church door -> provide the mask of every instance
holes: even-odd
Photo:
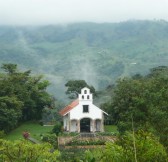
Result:
[[[90,132],[90,122],[91,122],[89,118],[84,118],[80,120],[80,132]]]

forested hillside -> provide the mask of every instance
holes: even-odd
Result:
[[[52,84],[51,88],[49,90],[58,98],[62,98],[65,92],[65,88],[64,84],[71,79],[84,79],[88,84],[92,85],[97,89],[101,89],[114,82],[120,77],[131,75],[138,73],[145,74],[150,69],[162,65],[168,65],[168,22],[162,21],[127,21],[129,22],[96,24],[97,23],[85,23],[55,26],[40,26],[36,27],[30,26],[0,26],[0,64],[7,63],[16,63],[23,69],[29,69],[38,74],[43,74],[49,79]]]

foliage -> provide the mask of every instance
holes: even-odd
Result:
[[[162,20],[146,21],[131,21],[133,20],[116,23],[82,23],[70,24],[65,27],[57,25],[41,26],[35,28],[28,26],[21,27],[5,26],[0,26],[1,35],[0,40],[0,46],[1,44],[0,52],[1,58],[0,63],[8,62],[17,63],[21,67],[27,69],[31,69],[36,73],[42,73],[49,78],[52,83],[53,83],[49,89],[51,93],[61,98],[66,97],[64,94],[64,85],[66,81],[74,79],[83,79],[90,84],[97,88],[103,89],[108,85],[115,82],[120,77],[133,75],[137,73],[146,74],[151,67],[162,65],[167,65],[168,45],[168,34],[167,30],[168,26],[167,22]],[[54,86],[56,81],[58,86]]]
[[[3,131],[9,132],[9,131],[17,126],[19,120],[22,116],[22,110],[23,102],[18,100],[16,97],[12,96],[0,96],[0,130],[5,130]],[[2,89],[3,91],[3,88]]]
[[[76,139],[71,141],[66,145],[71,146],[79,146],[94,145],[104,145],[105,144],[105,140],[95,139],[90,139],[82,140]]]
[[[139,131],[135,133],[135,147],[134,149],[133,140],[133,134],[128,132],[124,135],[120,136],[118,140],[115,143],[107,142],[104,149],[97,149],[91,152],[88,153],[97,160],[95,161],[103,162],[107,162],[105,161],[112,162],[132,162],[137,161],[144,162],[167,162],[168,160],[168,156],[163,145],[160,144],[158,139],[150,133],[148,133],[143,131]],[[87,157],[88,151],[85,156],[87,162]],[[135,159],[135,153],[136,155],[136,161]]]
[[[54,133],[58,136],[59,133],[63,132],[62,124],[59,122],[57,122],[54,126],[52,130],[52,133]]]
[[[54,108],[45,107],[42,112],[42,121],[41,119],[42,125],[44,124],[45,125],[49,124],[50,125],[55,123],[57,119],[56,116],[57,118],[57,110]]]
[[[96,160],[92,153],[88,150],[86,150],[85,153],[85,157],[84,162],[96,162]]]
[[[97,151],[97,155],[95,152],[94,155],[95,153],[95,158],[99,160],[96,161],[105,162],[126,162],[126,160],[124,156],[124,151],[122,147],[118,145],[116,145],[112,143],[106,143],[106,145],[104,149]],[[131,162],[130,160],[129,162]]]
[[[99,132],[95,134],[98,134],[96,135],[107,136],[116,136],[120,133],[118,132]]]
[[[78,97],[78,93],[79,94],[81,93],[81,89],[85,87],[89,88],[92,94],[93,92],[93,95],[96,95],[96,92],[94,87],[93,86],[89,86],[84,80],[71,80],[69,81],[64,85],[69,88],[67,89],[66,94],[68,94],[70,99],[74,99]]]
[[[82,161],[84,158],[84,153],[85,149],[81,148],[72,148],[68,149],[63,149],[59,150],[61,151],[61,156],[59,158],[60,161],[63,162],[82,162]]]
[[[60,116],[59,111],[59,110],[66,105],[62,104],[64,103],[58,100],[54,97],[53,96],[50,107],[49,106],[45,106],[42,112],[42,118],[41,123],[45,125],[53,125],[57,122],[55,121],[62,121],[62,117]]]
[[[168,147],[168,136],[167,138],[168,130],[168,101],[166,96],[168,96],[168,67],[159,67],[151,70],[150,74],[143,77],[138,77],[126,78],[119,80],[116,86],[114,95],[113,100],[109,105],[109,109],[113,117],[117,123],[118,128],[121,133],[127,130],[131,130],[132,128],[131,124],[133,119],[135,130],[141,129],[153,132],[155,135],[159,136],[162,144],[166,147]]]
[[[41,136],[42,141],[50,143],[53,147],[54,149],[58,149],[58,145],[57,136],[54,134],[46,134]]]
[[[80,134],[81,133],[75,132],[63,132],[62,131],[61,136],[67,137],[68,136],[76,136]]]
[[[168,157],[165,149],[162,144],[161,145],[158,139],[158,138],[151,133],[145,132],[143,130],[139,130],[139,131],[135,133],[135,147],[134,149],[133,142],[133,134],[128,132],[124,135],[120,137],[120,138],[117,142],[118,145],[122,146],[123,149],[124,147],[124,154],[128,153],[129,155],[128,161],[131,160],[131,156],[133,160],[134,159],[135,153],[135,149],[136,147],[136,151],[137,161],[146,162],[146,161],[151,162],[166,162],[168,159]]]
[[[4,131],[0,131],[0,139],[4,138],[5,134]]]
[[[130,75],[141,72],[143,74],[149,70],[152,66],[167,65],[167,50],[168,52],[167,43],[168,45],[167,29],[168,23],[164,21],[129,21],[127,22],[98,24],[94,23],[84,23],[67,25],[66,28],[59,26],[43,26],[35,28],[27,27],[9,27],[0,26],[1,34],[0,40],[1,46],[0,52],[2,56],[0,62],[14,62],[25,68],[30,68],[37,72],[40,70],[46,75],[54,77],[59,77],[59,81],[57,80],[58,85],[55,89],[51,88],[51,91],[60,95],[60,92],[63,87],[64,80],[79,79],[86,79],[87,82],[90,81],[92,85],[98,84],[98,87],[104,88],[119,77],[122,76]],[[18,31],[21,31],[22,35],[18,35]],[[41,62],[43,62],[43,68],[41,68]],[[81,75],[81,72],[86,75]],[[93,83],[96,79],[96,84]],[[51,81],[55,82],[52,78]],[[55,62],[52,60],[58,60]],[[62,74],[65,74],[61,78]]]
[[[0,159],[3,161],[21,162],[31,162],[29,161],[38,162],[50,162],[50,161],[54,162],[58,161],[57,159],[59,155],[59,151],[56,150],[56,151],[51,152],[51,145],[47,144],[48,143],[40,144],[33,144],[29,142],[26,140],[21,141],[17,141],[13,142],[0,139]]]
[[[5,130],[3,131],[8,132],[13,129],[17,126],[19,121],[23,121],[32,120],[34,119],[37,120],[41,118],[42,111],[44,107],[51,104],[51,97],[46,91],[47,86],[48,88],[49,82],[45,80],[42,80],[42,76],[32,76],[30,75],[31,71],[30,70],[23,72],[18,71],[17,66],[16,64],[3,64],[2,69],[6,72],[1,74],[0,75],[0,90],[1,88],[0,95],[0,130]]]
[[[104,130],[105,132],[116,133],[117,135],[118,131],[117,126],[115,125],[104,125]]]

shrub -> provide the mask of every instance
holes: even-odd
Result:
[[[75,132],[62,132],[61,136],[65,136],[63,137],[70,136],[76,136],[80,134],[81,133]]]
[[[42,135],[42,141],[50,143],[53,147],[55,149],[59,148],[58,147],[58,145],[57,136],[54,134],[45,134],[47,135]]]
[[[98,132],[97,135],[106,136],[117,136],[119,134],[115,132]]]
[[[105,141],[103,140],[98,140],[100,139],[96,140],[92,140],[94,139],[88,140],[81,140],[75,139],[77,140],[74,140],[68,143],[67,145],[72,146],[79,146],[92,145],[104,145],[105,143]]]
[[[62,126],[60,122],[57,122],[52,130],[52,133],[54,133],[58,136],[59,133],[63,132]]]
[[[0,155],[0,161],[3,162],[41,162],[55,162],[59,161],[57,160],[60,154],[61,153],[57,150],[52,151],[54,152],[49,151],[51,150],[51,145],[47,143],[39,144],[33,144],[26,140],[14,141],[9,141],[0,139],[0,144],[1,148]]]
[[[4,131],[2,131],[4,130],[0,131],[0,139],[2,139],[5,135]]]
[[[142,130],[135,132],[135,134],[133,134],[129,132],[127,132],[123,135],[119,136],[118,140],[114,143],[110,142],[106,142],[105,148],[101,149],[97,149],[92,152],[89,152],[90,156],[95,158],[97,160],[95,161],[108,162],[131,162],[135,161],[142,162],[167,162],[168,160],[168,156],[165,149],[161,143],[160,145],[158,138],[151,134],[152,133],[145,132]],[[133,144],[135,139],[135,145]]]

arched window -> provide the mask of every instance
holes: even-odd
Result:
[[[84,95],[82,95],[82,99],[84,99]]]
[[[87,95],[87,99],[89,99],[89,95]]]
[[[84,90],[84,94],[87,94],[87,90]]]

